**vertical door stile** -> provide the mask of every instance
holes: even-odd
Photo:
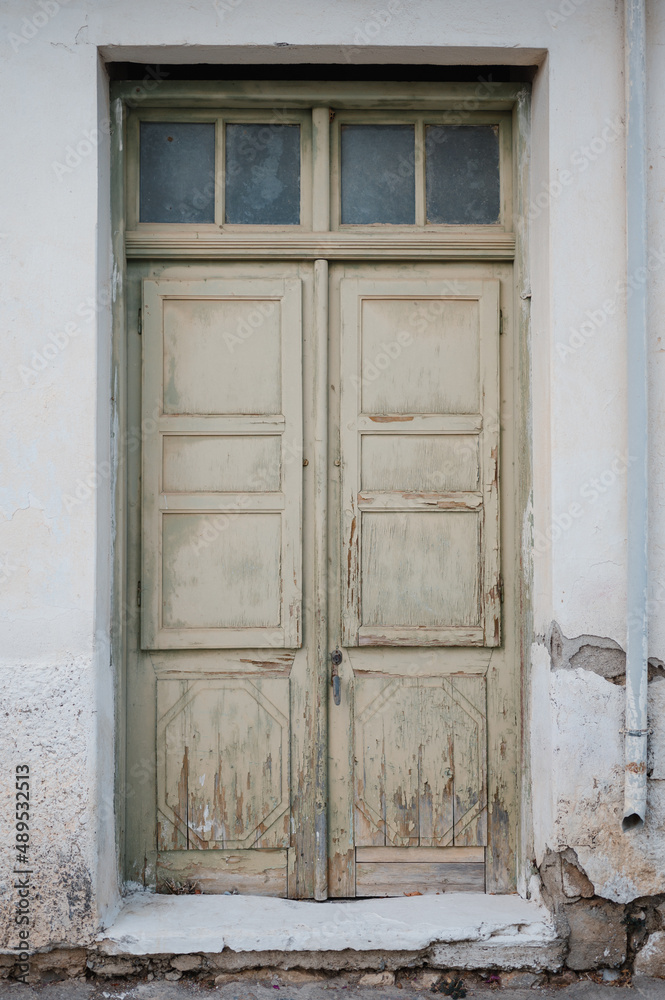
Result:
[[[316,260],[314,267],[314,332],[315,382],[313,475],[314,479],[314,613],[313,618],[315,634],[314,641],[316,682],[315,767],[315,864],[314,893],[317,900],[326,899],[328,894],[327,881],[328,744],[327,723],[328,695],[328,611],[327,603],[328,573],[327,477],[328,473],[328,411],[327,400],[328,366],[328,261]]]
[[[313,460],[314,535],[313,568],[314,577],[313,598],[314,605],[312,618],[314,625],[313,647],[316,696],[315,746],[314,752],[315,824],[314,897],[319,901],[328,897],[328,584],[328,312],[329,304],[327,259],[314,261],[313,351],[314,355]],[[330,113],[327,106],[312,108],[312,228],[314,232],[328,232],[330,222]]]
[[[314,107],[312,111],[312,228],[314,232],[328,232],[330,227],[330,111],[328,107]]]

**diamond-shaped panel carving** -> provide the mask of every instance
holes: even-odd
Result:
[[[164,747],[164,759],[159,789],[160,812],[171,822],[165,825],[160,845],[161,849],[219,847],[288,846],[288,682],[282,679],[230,680],[212,682],[162,681],[159,685],[162,704],[171,703],[160,719],[159,737]],[[287,820],[279,825],[275,823],[285,812]]]
[[[467,675],[448,678],[357,678],[356,755],[356,846],[480,846],[486,844],[486,737],[484,677]]]

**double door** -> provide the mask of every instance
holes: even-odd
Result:
[[[508,264],[331,263],[319,261],[131,265],[128,297],[129,424],[141,430],[127,454],[128,507],[127,592],[136,585],[140,611],[126,614],[127,684],[126,830],[127,876],[166,891],[238,892],[305,898],[399,895],[431,892],[511,890],[514,876],[518,676],[511,577],[511,491],[501,484],[513,463],[510,429],[510,365],[510,321]]]

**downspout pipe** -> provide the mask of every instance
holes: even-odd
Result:
[[[625,791],[623,831],[642,828],[646,813],[648,642],[647,596],[648,549],[648,417],[647,394],[647,253],[646,130],[645,110],[646,96],[646,63],[645,0],[625,0],[624,17],[626,150],[627,330],[627,390],[629,470],[627,480],[627,612],[625,736]]]

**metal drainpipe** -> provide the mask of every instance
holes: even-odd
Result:
[[[645,105],[646,87],[645,32],[645,0],[625,0],[624,13],[625,47],[626,178],[627,277],[628,281],[627,304],[628,475],[627,480],[627,632],[625,736],[625,794],[623,830],[640,829],[644,823],[646,811],[648,640],[647,601],[648,542],[647,523],[648,501],[647,314],[646,143]]]

